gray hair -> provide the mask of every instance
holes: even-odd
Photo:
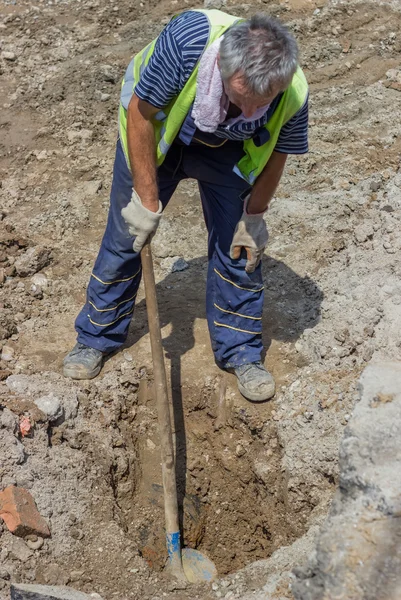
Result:
[[[222,39],[219,52],[220,56],[219,64],[223,80],[227,80],[237,73],[241,73],[245,83],[251,92],[259,96],[267,96],[279,90],[284,91],[289,85],[298,65],[298,48],[297,43],[291,33],[281,22],[262,13],[257,13],[250,19],[231,26],[225,33]]]

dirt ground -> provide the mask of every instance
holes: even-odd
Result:
[[[261,9],[285,21],[299,40],[302,64],[310,85],[310,153],[289,159],[286,172],[267,218],[271,237],[263,265],[266,294],[264,320],[265,362],[279,383],[274,400],[256,407],[239,396],[233,376],[222,373],[214,364],[205,318],[206,234],[196,182],[184,181],[171,201],[153,244],[165,356],[175,410],[174,421],[177,449],[177,480],[186,542],[212,557],[222,577],[289,545],[323,521],[338,481],[338,443],[357,399],[356,383],[363,366],[373,357],[401,358],[400,317],[401,123],[401,16],[398,2],[318,0],[255,1],[243,4],[228,0],[224,10],[245,17]],[[202,586],[184,590],[161,571],[165,558],[159,445],[144,294],[140,293],[129,338],[123,350],[110,358],[98,379],[88,382],[67,382],[61,375],[62,359],[75,343],[74,319],[80,309],[106,221],[117,128],[119,83],[130,58],[158,33],[174,13],[193,7],[188,0],[154,2],[90,0],[13,1],[1,1],[0,40],[0,350],[1,488],[14,483],[30,490],[53,535],[34,551],[0,525],[1,542],[0,597],[6,600],[10,581],[64,584],[111,599],[220,598],[223,592]],[[45,415],[34,402],[50,397],[59,410]],[[33,430],[22,439],[18,420],[28,415]]]

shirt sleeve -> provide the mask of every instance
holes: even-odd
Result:
[[[289,154],[303,154],[308,152],[308,96],[305,102],[299,111],[282,127],[274,150],[278,152]]]
[[[207,44],[209,35],[209,23],[207,18],[204,14],[193,11],[187,11],[174,19],[167,25],[160,35],[155,45],[154,51],[135,88],[135,94],[141,99],[160,109],[166,107],[173,98],[178,95],[185,85],[197,63]]]

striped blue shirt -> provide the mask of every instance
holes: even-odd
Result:
[[[161,109],[167,106],[172,99],[178,95],[185,85],[199,60],[207,44],[209,33],[209,23],[207,17],[202,13],[188,10],[172,20],[161,33],[155,45],[154,51],[141,75],[140,80],[135,85],[135,94],[141,99]],[[275,150],[279,152],[291,154],[302,154],[308,152],[308,98],[301,108],[281,129]],[[252,122],[240,122],[227,127],[222,122],[214,133],[217,137],[239,141],[253,137],[255,132],[266,124],[272,115],[272,105],[262,118]],[[121,102],[127,109],[134,85],[132,63],[128,67],[125,77],[125,84],[122,91]]]

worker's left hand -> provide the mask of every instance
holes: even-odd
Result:
[[[243,248],[245,249],[247,256],[247,262],[245,268],[246,272],[252,273],[259,264],[268,240],[268,233],[266,224],[263,218],[263,214],[252,215],[244,212],[242,217],[236,227],[230,249],[230,257],[233,259],[239,259]]]

